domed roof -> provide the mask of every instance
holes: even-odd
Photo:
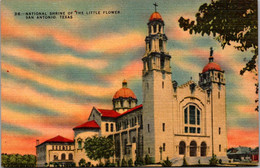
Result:
[[[203,69],[202,73],[206,72],[210,70],[216,70],[221,71],[221,69],[220,65],[216,64],[218,63],[213,62],[209,62]]]
[[[164,21],[163,20],[161,16],[158,12],[154,12],[154,14],[153,12],[149,19],[149,21],[158,20]]]
[[[121,97],[124,98],[130,98],[130,97],[134,99],[136,99],[136,95],[134,93],[131,89],[127,88],[127,83],[125,79],[122,83],[122,88],[120,89],[114,94],[113,99],[116,99]]]

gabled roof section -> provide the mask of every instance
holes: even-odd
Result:
[[[100,112],[102,117],[114,118],[118,118],[116,117],[120,116],[120,113],[117,112],[113,110],[103,109],[98,109],[96,110]]]
[[[73,128],[73,130],[78,129],[87,128],[85,129],[89,128],[96,129],[100,129],[100,126],[95,122],[97,121],[93,120],[91,121],[87,121],[87,122]]]
[[[196,89],[197,89],[202,92],[205,92],[205,90],[204,90],[198,85],[194,82],[194,81],[190,80],[189,81],[177,87],[180,88],[184,88],[189,86],[194,83],[196,85]]]
[[[59,135],[55,137],[45,141],[42,143],[38,145],[37,146],[41,145],[45,143],[53,143],[51,142],[58,143],[74,143],[74,141],[66,138]]]
[[[143,105],[141,104],[137,106],[136,106],[131,109],[130,109],[123,113],[118,117],[120,117],[124,115],[132,112],[143,107]]]

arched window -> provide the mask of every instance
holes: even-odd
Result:
[[[191,105],[187,106],[184,110],[184,132],[187,133],[196,133],[200,134],[201,130],[200,128],[201,122],[201,112],[199,108],[197,106],[193,105]]]
[[[54,160],[58,160],[58,156],[56,155],[54,155]]]
[[[184,141],[181,141],[179,144],[179,155],[184,155],[186,150],[186,145]]]
[[[129,106],[131,109],[131,100],[129,100]]]
[[[66,159],[66,155],[63,153],[61,156],[61,160],[65,160]]]
[[[197,143],[194,141],[193,140],[190,144],[190,156],[197,156]]]
[[[80,139],[78,139],[78,149],[81,149],[82,147],[82,140]]]
[[[160,60],[161,69],[164,69],[165,59],[161,57]]]
[[[206,152],[207,146],[205,142],[202,142],[201,145],[201,151],[200,149],[201,153],[200,151],[201,155],[202,156],[206,156]]]
[[[111,131],[112,133],[113,131],[113,129],[114,127],[112,122],[110,125],[111,129],[110,127]]]
[[[73,154],[71,152],[69,155],[69,160],[73,160]]]
[[[158,32],[157,31],[157,26],[155,25],[153,25],[154,33]]]
[[[123,107],[123,100],[121,98],[120,103],[121,107]]]
[[[159,43],[159,48],[161,52],[163,49],[163,42],[160,38]]]
[[[110,124],[106,123],[106,132],[110,131],[109,130],[109,125]]]

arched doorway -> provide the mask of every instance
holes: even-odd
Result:
[[[181,141],[179,144],[179,155],[184,155],[186,150],[186,145],[184,141]]]
[[[64,153],[61,155],[61,160],[65,160],[66,156]]]
[[[201,145],[201,156],[206,156],[206,150],[207,146],[205,142],[202,142]]]
[[[197,143],[194,141],[193,140],[190,144],[190,156],[197,156]]]
[[[73,154],[71,152],[69,155],[69,160],[73,160]]]

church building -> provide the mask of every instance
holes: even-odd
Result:
[[[60,136],[48,140],[36,146],[37,160],[37,166],[44,166],[44,164],[55,163],[65,164],[68,163],[74,163],[79,167],[79,161],[83,159],[94,164],[98,162],[89,159],[86,155],[84,148],[84,141],[87,137],[98,136],[105,136],[113,138],[115,145],[115,155],[111,159],[115,162],[122,159],[135,161],[136,157],[144,157],[148,154],[154,163],[157,163],[168,158],[173,162],[173,165],[182,165],[184,155],[187,162],[197,164],[198,160],[207,163],[214,153],[220,159],[225,160],[227,153],[226,101],[225,72],[214,60],[212,47],[209,53],[209,61],[199,74],[199,82],[197,83],[191,80],[181,85],[172,79],[171,59],[173,58],[167,50],[167,37],[165,33],[165,24],[163,19],[159,13],[156,11],[151,15],[147,24],[148,33],[145,39],[145,52],[141,59],[143,63],[142,78],[142,82],[143,100],[142,104],[138,104],[138,100],[135,94],[127,85],[126,79],[122,83],[122,87],[114,95],[112,101],[113,109],[104,109],[94,106],[86,122],[73,127],[74,135],[74,140],[70,140]]]

